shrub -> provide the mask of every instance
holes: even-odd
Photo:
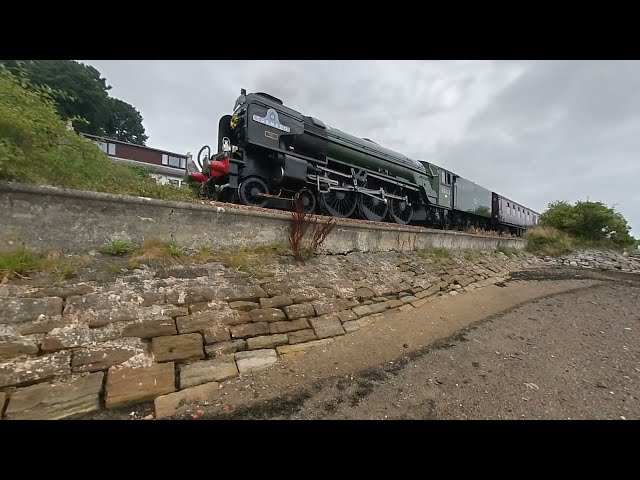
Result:
[[[333,216],[324,221],[320,221],[317,217],[312,219],[310,214],[305,211],[300,197],[296,196],[294,203],[294,208],[291,219],[289,241],[294,258],[299,261],[304,261],[311,257],[325,241],[327,237],[333,230],[336,224],[336,220]]]
[[[555,228],[546,226],[538,226],[526,231],[524,236],[527,241],[527,251],[534,253],[538,253],[551,256],[558,256],[572,252],[574,248],[574,243],[572,238],[567,234]]]
[[[601,202],[591,201],[579,201],[572,205],[563,201],[557,201],[549,204],[548,208],[540,217],[540,221],[543,226],[552,227],[568,234],[587,245],[593,245],[599,247],[622,247],[634,245],[635,240],[630,234],[630,228],[625,218],[618,212]]]

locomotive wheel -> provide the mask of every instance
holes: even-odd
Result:
[[[413,210],[411,206],[407,204],[404,200],[400,200],[391,198],[389,200],[389,207],[388,211],[391,218],[395,223],[405,225],[410,222],[413,215]],[[397,191],[393,194],[400,196],[402,192]]]
[[[340,191],[332,190],[328,193],[320,193],[320,203],[325,212],[332,216],[342,218],[347,218],[353,214],[357,206],[357,198],[355,192]]]
[[[372,221],[381,222],[387,214],[389,208],[389,204],[378,198],[372,197],[368,195],[360,194],[358,201],[359,212],[368,220]]]
[[[313,192],[305,188],[306,189],[302,189],[296,193],[296,199],[300,198],[302,208],[304,212],[308,214],[312,214],[315,210],[317,204],[316,197]],[[294,208],[295,210],[295,203]]]
[[[269,194],[269,189],[265,182],[261,179],[257,177],[249,177],[242,181],[238,188],[238,195],[241,203],[252,206],[265,207],[268,202],[268,198],[262,196],[259,194]]]

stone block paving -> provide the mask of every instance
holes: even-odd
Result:
[[[203,401],[226,380],[270,367],[276,362],[355,331],[394,312],[418,308],[438,296],[462,293],[507,279],[512,272],[544,261],[526,253],[509,259],[505,254],[488,252],[467,260],[458,252],[449,260],[439,261],[413,253],[384,252],[317,256],[302,265],[287,257],[279,257],[269,265],[269,277],[257,277],[223,267],[218,263],[157,270],[147,264],[112,283],[66,281],[63,286],[37,288],[7,284],[0,286],[0,415],[5,419],[71,418],[101,409],[115,409],[154,401],[157,418],[168,417],[190,402]],[[638,259],[610,260],[614,268],[640,268]]]

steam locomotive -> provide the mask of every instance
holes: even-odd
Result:
[[[213,155],[209,146],[203,146],[190,168],[189,178],[202,183],[205,196],[223,201],[267,208],[291,209],[295,203],[308,212],[343,218],[356,216],[371,221],[385,221],[403,225],[413,224],[434,228],[465,230],[470,227],[497,230],[519,235],[526,229],[538,223],[538,213],[435,164],[422,160],[413,159],[388,149],[367,138],[359,138],[327,125],[319,119],[304,115],[288,107],[279,99],[266,93],[248,93],[242,88],[231,115],[224,115],[219,119],[217,152]]]

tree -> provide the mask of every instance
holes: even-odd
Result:
[[[110,137],[137,144],[144,145],[147,138],[140,113],[132,106],[122,101],[109,96],[111,87],[94,67],[70,60],[30,60],[26,61],[0,60],[0,63],[13,73],[26,78],[34,85],[50,87],[60,116],[64,121],[71,119],[75,131],[96,135]]]
[[[545,225],[554,227],[567,232],[573,232],[577,221],[576,214],[573,206],[565,201],[557,201],[549,204],[547,209],[540,217],[540,222]]]
[[[566,232],[579,239],[598,242],[607,241],[622,246],[632,246],[636,241],[630,234],[630,228],[625,218],[619,213],[601,202],[579,201],[572,205],[564,201],[557,201],[549,204],[548,208],[540,217],[540,221],[543,225],[553,227]]]
[[[118,140],[124,141],[140,145],[144,145],[148,137],[142,124],[142,117],[138,110],[131,105],[119,99],[114,98],[110,98],[110,116],[106,124],[108,135]]]

